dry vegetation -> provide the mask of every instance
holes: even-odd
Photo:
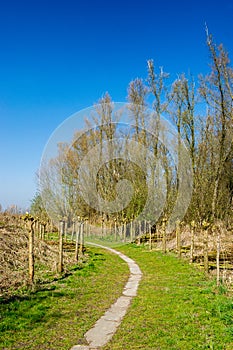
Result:
[[[15,291],[21,287],[29,286],[28,271],[28,236],[27,232],[24,228],[19,216],[15,216],[6,214],[0,214],[0,296],[6,295],[10,295]],[[56,277],[58,250],[56,242],[46,242],[41,240],[37,237],[35,237],[35,245],[34,249],[36,269],[35,283],[42,282],[52,276]],[[68,252],[64,252],[64,264],[66,268],[74,262],[70,253]]]
[[[220,248],[220,254],[219,258],[220,268],[220,277],[222,282],[231,290],[233,290],[233,245],[232,238],[233,232],[231,227],[227,229],[221,225],[217,228],[208,230],[207,242],[208,252],[208,265],[210,276],[216,276],[217,244],[217,235],[219,232]],[[200,228],[196,228],[194,236],[193,255],[192,262],[203,269],[204,266],[205,236],[205,232]],[[191,247],[192,237],[190,225],[186,225],[181,227],[180,238],[180,253],[182,257],[190,261],[191,253]],[[170,233],[166,233],[166,250],[173,252],[178,253],[177,238],[176,230]],[[158,250],[164,250],[164,244],[162,232],[159,228],[156,232],[151,234],[152,248]],[[139,238],[136,238],[136,243],[140,243],[149,244],[150,238],[148,233]]]

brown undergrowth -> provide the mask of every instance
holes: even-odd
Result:
[[[24,228],[19,216],[15,216],[4,214],[0,214],[0,296],[10,296],[15,293],[15,291],[21,288],[29,286],[28,271],[28,236],[27,232]],[[57,244],[51,244],[40,239],[35,234],[35,244],[34,248],[35,260],[35,285],[56,278],[57,263],[58,257],[58,249]],[[72,252],[64,252],[64,264],[65,270],[75,263]]]
[[[213,229],[208,231],[207,245],[208,247],[208,253],[209,275],[216,276],[217,236],[219,232],[220,248],[220,276],[223,283],[233,292],[233,228],[227,229],[223,226],[217,226]],[[194,236],[193,257],[193,263],[202,268],[204,264],[205,235],[203,229],[196,228]],[[190,227],[189,225],[181,227],[180,240],[181,256],[190,261],[191,247],[191,240],[192,240]],[[177,243],[176,230],[170,233],[166,233],[166,250],[177,253]],[[162,234],[159,230],[159,236],[156,232],[152,234],[152,243],[153,249],[164,251],[164,246]],[[149,234],[147,233],[140,238],[141,243],[149,244]],[[135,243],[139,243],[139,238],[137,238]]]

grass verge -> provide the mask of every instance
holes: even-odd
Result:
[[[137,297],[133,299],[132,304],[125,318],[110,343],[105,346],[103,350],[125,349],[134,350],[138,349],[149,350],[181,350],[202,349],[229,350],[233,349],[233,305],[232,298],[224,294],[224,288],[216,289],[214,281],[206,280],[203,274],[193,266],[170,254],[165,255],[134,245],[125,245],[120,247],[118,243],[116,248],[135,260],[141,268],[143,275],[139,288]],[[68,350],[72,345],[84,343],[84,334],[116,299],[122,292],[123,287],[128,277],[128,266],[118,257],[99,248],[88,248],[90,255],[89,263],[82,269],[73,271],[72,275],[51,284],[45,285],[44,289],[7,303],[0,305],[1,309],[1,349],[44,349],[51,350],[55,349]],[[105,245],[104,240],[95,242]]]
[[[88,252],[90,256],[87,264],[81,270],[77,267],[73,269],[72,274],[53,283],[45,284],[41,290],[29,293],[20,297],[19,295],[13,300],[7,302],[2,300],[0,304],[0,350],[17,349],[42,349],[51,350],[56,349],[63,350],[67,350],[76,344],[80,344],[85,343],[83,336],[120,295],[129,275],[127,264],[115,255],[100,249],[92,248],[88,248]]]
[[[124,349],[178,350],[201,349],[228,350],[233,349],[233,299],[223,294],[223,289],[217,290],[213,281],[207,280],[201,272],[186,262],[170,254],[164,255],[158,252],[150,251],[135,245],[128,245],[117,248],[122,252],[135,260],[143,271],[143,277],[138,290],[138,296],[134,298],[130,309],[110,343],[105,346],[104,350]]]

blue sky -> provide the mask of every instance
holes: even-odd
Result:
[[[222,41],[233,60],[233,0],[209,1],[165,1],[150,0],[126,1],[94,1],[64,0],[16,1],[0,1],[0,165],[0,203],[4,207],[14,204],[24,208],[28,206],[37,189],[36,172],[38,171],[43,150],[50,135],[57,126],[72,114],[95,103],[107,90],[115,101],[126,101],[128,82],[137,77],[145,78],[147,72],[146,61],[151,58],[175,79],[180,72],[191,72],[197,79],[198,73],[208,73],[209,56],[205,41],[205,21],[218,44]]]

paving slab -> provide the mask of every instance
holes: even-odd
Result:
[[[138,265],[130,258],[114,249],[100,245],[92,243],[86,243],[108,250],[117,255],[122,259],[127,262],[130,271],[130,275],[128,280],[124,288],[123,293],[116,301],[95,324],[85,335],[85,339],[89,345],[77,345],[73,346],[70,350],[94,350],[99,349],[103,346],[107,344],[114,334],[119,326],[129,307],[131,302],[132,298],[136,296],[139,283],[142,277],[142,273]]]
[[[76,345],[72,347],[71,350],[90,350],[90,347],[88,346],[80,345]]]

